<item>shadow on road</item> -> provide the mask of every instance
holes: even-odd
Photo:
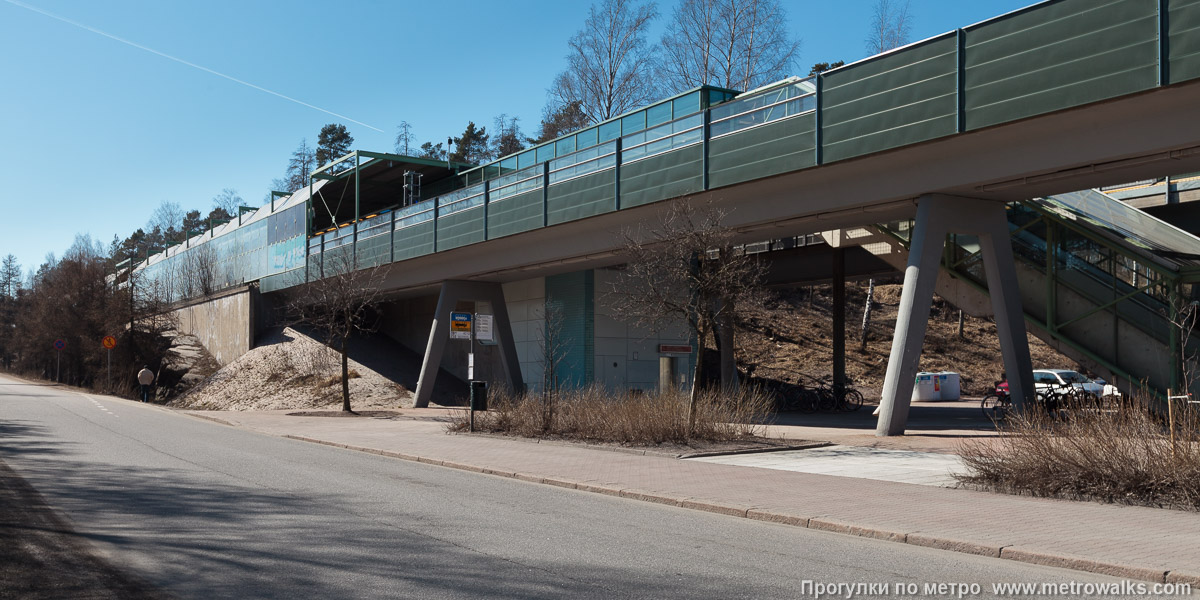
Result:
[[[430,515],[428,508],[409,514],[375,498],[365,499],[334,488],[314,495],[289,492],[287,481],[277,489],[238,481],[239,477],[204,468],[142,468],[110,466],[58,457],[42,448],[38,454],[22,454],[22,472],[28,472],[27,496],[36,488],[54,489],[48,501],[85,527],[86,533],[77,536],[62,519],[37,526],[22,526],[22,516],[3,523],[7,548],[15,535],[60,535],[61,555],[91,556],[82,540],[98,543],[124,566],[154,585],[181,596],[279,598],[314,597],[485,597],[489,598],[636,597],[708,597],[713,589],[730,589],[729,575],[716,572],[702,577],[649,576],[646,569],[612,568],[581,561],[560,560],[554,551],[536,560],[519,560],[497,550],[487,515],[459,515],[457,503],[434,504],[445,511]],[[93,573],[61,568],[58,562],[38,562],[25,558],[16,561],[9,576],[21,590],[35,589],[39,581],[55,580],[67,593],[27,596],[31,598],[72,597],[75,589],[112,589],[118,598],[155,598],[149,588],[90,557]],[[421,477],[379,473],[380,484],[407,486],[406,494],[425,495],[424,504],[436,503],[441,486]],[[37,428],[26,427],[24,438],[37,434]],[[0,455],[15,451],[4,443]]]

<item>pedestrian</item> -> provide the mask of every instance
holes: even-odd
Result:
[[[154,373],[145,365],[142,370],[138,373],[137,377],[141,390],[142,402],[148,402],[151,385],[154,383],[155,377]]]

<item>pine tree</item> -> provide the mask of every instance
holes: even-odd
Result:
[[[453,139],[456,150],[449,155],[449,161],[473,164],[480,164],[492,158],[489,148],[489,136],[483,127],[477,128],[475,123],[471,120],[462,135]]]
[[[582,110],[580,101],[573,101],[555,109],[548,105],[544,110],[540,126],[540,133],[534,143],[543,143],[582,129],[591,123]]]
[[[21,283],[21,269],[14,254],[8,254],[0,265],[0,296],[12,299],[16,298],[17,290]]]
[[[318,137],[318,143],[315,156],[317,166],[323,166],[350,152],[354,139],[349,133],[346,127],[340,124],[326,124],[320,131]]]

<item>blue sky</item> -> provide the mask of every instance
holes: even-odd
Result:
[[[501,112],[518,117],[528,134],[536,128],[551,79],[564,67],[567,42],[585,20],[588,2],[527,0],[431,2],[360,0],[339,2],[212,0],[188,3],[151,0],[0,0],[0,160],[8,174],[0,203],[0,256],[14,253],[25,269],[37,267],[49,251],[59,256],[80,232],[105,242],[143,226],[164,199],[206,212],[222,188],[235,188],[250,205],[258,205],[302,138],[313,144],[322,124],[346,123],[358,149],[392,151],[397,123],[407,119],[419,141],[438,141],[461,132],[469,119],[488,127]],[[863,59],[873,0],[786,1],[793,34],[804,40],[797,72],[802,76],[814,62]],[[910,0],[915,41],[1027,6],[1033,0]],[[339,118],[30,10],[26,5],[345,117]],[[665,0],[651,38],[657,39],[675,3]]]

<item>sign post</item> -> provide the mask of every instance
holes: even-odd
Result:
[[[112,336],[105,336],[102,340],[102,346],[106,349],[107,357],[107,390],[110,394],[112,392],[111,383],[111,352],[116,344],[116,339]]]
[[[56,339],[53,345],[56,351],[56,383],[60,383],[61,365],[61,352],[65,347],[65,340],[61,339]]]

